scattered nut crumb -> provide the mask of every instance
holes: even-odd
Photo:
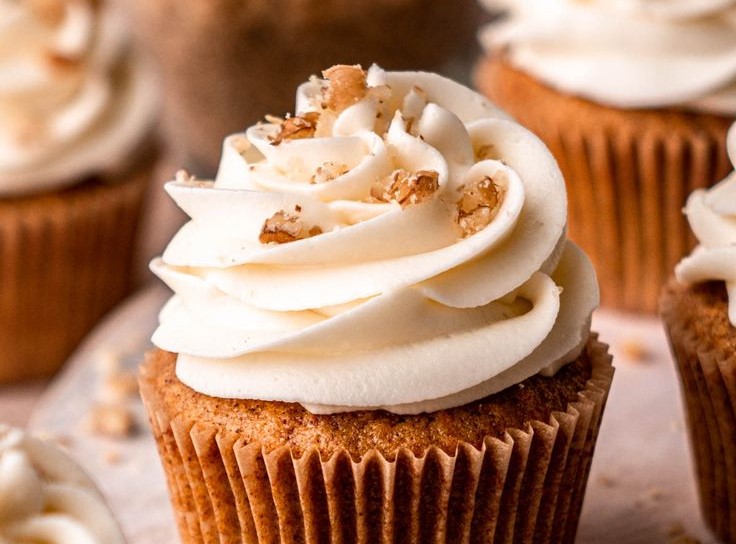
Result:
[[[301,116],[287,117],[281,124],[280,131],[271,141],[271,145],[279,145],[285,140],[289,140],[310,138],[314,136],[320,116],[319,112],[309,112]]]
[[[367,90],[366,73],[360,65],[337,65],[323,71],[323,77],[327,80],[327,84],[323,91],[324,108],[339,112],[356,103],[365,97]]]
[[[115,375],[121,371],[121,354],[116,351],[108,349],[104,349],[95,354],[95,364],[97,372],[102,378],[108,378]]]
[[[313,184],[330,182],[350,171],[350,170],[345,164],[329,161],[324,163],[316,169],[316,172],[311,177],[309,182]]]
[[[101,387],[102,398],[107,402],[121,402],[137,396],[138,392],[138,387],[137,378],[134,372],[130,371],[121,371],[108,376],[103,383]]]
[[[371,189],[371,196],[376,200],[382,202],[397,201],[403,209],[411,205],[419,204],[429,200],[439,187],[439,173],[432,170],[422,170],[412,173],[402,169],[397,169],[382,179],[374,183]]]
[[[464,187],[463,195],[457,203],[457,211],[456,222],[464,237],[475,234],[487,226],[495,216],[501,199],[500,191],[495,181],[488,175]]]
[[[620,349],[622,356],[631,362],[638,363],[643,363],[651,360],[651,353],[643,342],[633,338],[631,339],[626,339],[620,343]]]
[[[679,522],[675,522],[667,529],[666,533],[670,541],[674,544],[700,544],[700,540],[688,535],[683,525]]]
[[[318,225],[307,229],[298,214],[301,210],[300,206],[296,206],[295,213],[288,213],[283,210],[277,212],[265,221],[259,236],[259,241],[264,244],[271,242],[281,244],[311,237],[322,234],[322,230]]]
[[[114,449],[107,449],[103,454],[103,458],[104,462],[110,465],[115,465],[120,463],[122,459],[122,456],[118,450]]]
[[[115,438],[124,438],[132,436],[135,431],[135,420],[130,410],[118,405],[99,404],[93,406],[89,412],[86,424],[87,430],[94,434]]]

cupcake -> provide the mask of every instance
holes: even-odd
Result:
[[[474,0],[439,2],[432,0],[284,0],[277,2],[259,0],[128,0],[141,39],[158,61],[165,89],[165,127],[168,138],[179,152],[185,165],[209,176],[216,171],[220,154],[220,144],[225,137],[258,121],[264,113],[280,115],[290,110],[294,101],[293,89],[311,74],[334,62],[361,63],[377,62],[392,69],[418,68],[432,70],[449,69],[465,74],[465,60],[473,57],[476,49],[475,34],[481,10]]]
[[[156,347],[142,367],[140,384],[170,489],[183,542],[250,541],[364,542],[393,541],[573,542],[594,446],[613,371],[607,349],[590,330],[590,316],[599,299],[594,270],[582,252],[565,237],[566,197],[561,173],[543,143],[471,90],[432,73],[385,71],[374,65],[366,74],[359,66],[336,66],[299,87],[295,116],[254,126],[225,140],[217,179],[201,181],[184,174],[165,188],[190,218],[151,269],[176,292],[163,309],[153,340]]]
[[[106,3],[83,0],[0,1],[0,8],[0,381],[47,376],[55,371],[91,326],[129,291],[131,258],[139,213],[152,171],[155,146],[152,133],[157,97],[151,68],[127,48],[121,15]]]
[[[556,157],[565,177],[570,197],[570,236],[589,254],[599,274],[603,305],[626,310],[655,312],[658,294],[676,262],[695,245],[681,212],[687,193],[712,185],[726,175],[730,166],[724,149],[727,131],[736,111],[736,10],[731,2],[684,0],[673,2],[635,0],[630,2],[564,0],[519,2],[485,0],[490,8],[507,8],[506,16],[484,29],[480,37],[489,55],[477,65],[476,82],[485,94],[543,139]]]
[[[697,248],[677,265],[674,276],[663,291],[660,310],[680,379],[698,480],[701,508],[707,523],[722,542],[736,542],[736,402],[736,246],[736,171],[716,186],[708,190],[695,190],[688,199],[685,212],[699,243]],[[736,167],[736,124],[729,133],[729,150],[731,159]]]
[[[42,441],[16,429],[0,423],[0,541],[6,544],[42,543],[79,544],[124,544],[125,540],[116,521],[100,493],[90,479],[72,459],[51,443]]]

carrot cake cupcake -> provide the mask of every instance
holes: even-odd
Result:
[[[573,542],[592,454],[613,371],[607,349],[590,330],[590,316],[598,301],[598,288],[590,261],[566,236],[565,184],[552,156],[537,138],[469,89],[435,74],[336,65],[298,88],[296,115],[259,124],[226,139],[216,180],[202,181],[183,173],[165,189],[191,218],[151,268],[176,292],[161,313],[154,349],[142,367],[141,388],[167,476],[180,531],[185,542],[249,541],[394,541]]]
[[[481,40],[488,54],[478,65],[475,80],[484,93],[544,140],[558,160],[566,180],[570,197],[570,236],[588,252],[598,272],[604,305],[630,310],[651,312],[656,310],[658,292],[676,263],[696,244],[680,212],[687,195],[695,189],[711,186],[724,177],[730,168],[725,150],[726,132],[736,113],[736,5],[728,0],[628,1],[533,0],[524,2],[484,0],[488,8],[505,10],[505,15],[482,31]]]
[[[89,0],[0,0],[0,381],[46,376],[55,371],[82,337],[129,289],[131,259],[139,214],[153,167],[153,138],[157,93],[150,67],[128,48],[121,14],[108,3]]]
[[[675,277],[668,284],[662,295],[660,310],[679,373],[696,467],[702,512],[711,529],[724,542],[736,543],[736,171],[710,190],[697,190],[689,197],[685,211],[691,227],[699,242],[699,246],[676,266]],[[736,168],[736,124],[729,134],[729,151]]]

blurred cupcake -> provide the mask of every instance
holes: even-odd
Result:
[[[45,543],[74,544],[124,544],[125,540],[115,519],[94,484],[74,461],[53,444],[37,439],[19,430],[0,423],[0,541],[7,544]]]
[[[736,171],[710,190],[696,190],[688,199],[685,213],[700,244],[692,254],[681,261],[675,269],[676,278],[669,282],[662,295],[660,310],[679,373],[688,420],[691,442],[696,464],[702,512],[714,533],[724,542],[736,543],[736,402]],[[732,162],[736,167],[736,124],[729,134],[729,150]]]
[[[335,66],[298,88],[296,116],[256,126],[226,139],[216,181],[199,181],[182,174],[166,190],[191,218],[151,267],[176,293],[165,307],[153,339],[157,347],[142,367],[141,389],[166,473],[182,538],[187,542],[245,541],[395,541],[572,542],[613,367],[606,348],[590,330],[590,316],[599,299],[595,274],[586,256],[565,238],[566,204],[564,182],[552,157],[540,141],[469,89],[435,74]]]
[[[589,253],[599,275],[603,304],[627,310],[654,312],[659,291],[676,262],[695,245],[680,212],[687,194],[697,188],[706,187],[723,178],[729,167],[725,149],[726,132],[736,112],[736,8],[732,2],[719,0],[635,1],[630,2],[557,0],[517,2],[485,0],[490,9],[506,8],[506,15],[480,33],[488,55],[477,67],[476,82],[485,94],[543,139],[556,157],[566,178],[570,200],[570,236]]]
[[[216,170],[224,137],[258,121],[265,113],[281,115],[293,107],[293,89],[310,75],[333,63],[379,63],[391,69],[415,68],[466,73],[468,59],[474,58],[477,47],[475,35],[481,10],[474,0],[438,1],[430,0],[282,0],[276,1],[254,0],[129,0],[141,37],[159,62],[166,94],[165,128],[169,139],[182,155],[182,164],[204,175],[213,175]]]
[[[46,376],[55,371],[90,327],[129,291],[131,256],[141,204],[151,175],[154,153],[152,130],[155,119],[156,91],[149,67],[127,49],[120,15],[106,3],[81,0],[0,1],[0,381]]]

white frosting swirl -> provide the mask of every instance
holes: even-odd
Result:
[[[709,190],[702,189],[696,190],[689,196],[685,210],[691,228],[700,243],[690,256],[686,257],[676,266],[675,273],[678,280],[683,283],[688,284],[712,280],[724,280],[729,298],[729,321],[736,327],[736,170]],[[736,169],[736,123],[729,130],[728,141],[729,158]]]
[[[94,484],[70,458],[56,447],[32,437],[19,430],[0,424],[0,544],[24,544],[32,542],[39,544],[124,544],[124,539],[114,518]]]
[[[736,0],[483,0],[490,10],[505,10],[507,15],[485,28],[479,36],[483,45],[492,52],[505,51],[511,63],[561,91],[582,96],[607,105],[625,108],[654,108],[677,107],[726,115],[736,114]]]
[[[566,198],[564,183],[554,159],[538,139],[467,88],[431,73],[386,72],[374,66],[368,73],[369,94],[334,117],[322,111],[316,137],[272,143],[278,124],[252,126],[245,135],[226,138],[220,168],[215,182],[171,182],[165,189],[191,218],[151,267],[176,293],[159,316],[162,322],[152,338],[157,347],[178,353],[177,376],[191,388],[212,396],[298,402],[317,414],[379,407],[396,413],[418,413],[461,405],[497,392],[545,369],[549,374],[577,355],[588,336],[590,316],[599,299],[595,275],[586,257],[565,238]],[[398,169],[437,172],[439,188],[426,201],[403,208],[395,202],[374,202],[369,197],[372,184]],[[456,225],[457,202],[467,188],[483,177],[493,179],[502,195],[491,223],[477,233],[463,237]],[[320,226],[323,234],[285,244],[262,244],[258,238],[265,221],[280,211],[297,209],[305,226]],[[297,114],[321,110],[321,81],[313,80],[298,89]],[[329,182],[309,183],[319,168],[340,163],[342,174]]]
[[[136,54],[126,54],[126,38],[121,14],[106,1],[95,7],[90,0],[0,0],[0,197],[65,186],[91,174],[102,174],[120,167],[152,128],[157,100],[157,92],[150,68]]]

